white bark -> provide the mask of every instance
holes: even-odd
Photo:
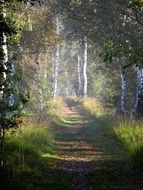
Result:
[[[77,67],[78,77],[78,96],[81,96],[82,85],[81,78],[81,58],[79,54],[78,56],[78,63]]]
[[[57,95],[58,81],[59,73],[60,59],[60,46],[58,42],[56,49],[55,55],[54,68],[54,77],[53,92],[53,100],[55,101]],[[60,34],[60,24],[59,19],[60,18],[56,17],[56,30],[58,37]]]
[[[8,55],[7,39],[7,35],[3,32],[3,43],[2,47],[3,53],[3,67],[5,71],[3,73],[3,77],[4,81],[6,80],[7,76],[6,71],[8,71],[11,78],[14,75],[15,71],[15,66],[13,61],[9,62],[9,64],[7,68],[8,58],[9,60]],[[8,96],[7,101],[8,106],[11,107],[13,106],[15,102],[15,98],[13,94],[11,92]],[[4,85],[1,89],[0,93],[0,97],[2,98],[4,93],[4,87],[5,89]],[[14,82],[11,81],[9,84],[9,89],[12,89],[14,86]],[[7,10],[3,9],[3,17],[6,17],[6,11]]]
[[[85,35],[84,37],[84,45],[83,43],[84,47],[84,53],[83,68],[83,79],[84,81],[83,94],[85,98],[87,95],[87,39]]]
[[[121,110],[124,114],[125,110],[125,93],[126,85],[125,74],[123,69],[121,65],[120,64],[120,69],[121,83],[121,101],[120,99],[121,103],[120,101],[121,109]]]
[[[13,61],[12,61],[10,62],[9,63],[8,69],[9,73],[9,74],[11,78],[11,80],[13,79],[12,78],[15,73],[15,65]],[[15,99],[14,94],[10,93],[8,96],[8,106],[11,107],[15,104]],[[9,86],[10,91],[11,90],[15,87],[15,83],[13,81],[10,81]]]
[[[2,36],[2,44],[3,58],[2,63],[3,61],[2,66],[4,70],[2,74],[3,81],[5,81],[7,77],[6,72],[7,68],[6,64],[7,66],[8,58],[8,52],[7,41],[7,37],[5,33],[3,31]],[[0,100],[2,100],[3,99],[4,89],[5,88],[3,84],[0,88]],[[5,9],[2,10],[3,14],[3,17],[6,17],[6,13]],[[4,2],[3,0],[2,2]]]
[[[137,109],[140,99],[139,100],[140,96],[141,92],[142,94],[143,88],[143,68],[142,67],[138,67],[136,68],[137,74],[137,82],[136,93],[136,97],[135,104],[132,110],[132,113],[136,113]]]

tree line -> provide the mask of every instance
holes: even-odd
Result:
[[[101,100],[107,106],[116,109],[123,113],[128,113],[133,117],[143,117],[143,70],[142,66],[143,56],[142,52],[143,48],[142,42],[143,38],[142,32],[143,24],[143,2],[140,0],[105,0],[99,0],[95,1],[91,0],[48,0],[44,1],[40,0],[1,0],[0,3],[0,95],[0,120],[1,164],[3,166],[3,160],[2,156],[5,130],[18,126],[22,112],[25,113],[36,113],[41,114],[48,111],[49,103],[51,99],[55,100],[57,96],[67,96],[72,95],[80,97],[94,96]]]

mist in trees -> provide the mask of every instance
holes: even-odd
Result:
[[[41,114],[48,112],[49,102],[54,100],[59,96],[65,97],[70,96],[85,97],[89,96],[98,98],[105,106],[119,112],[137,117],[143,117],[143,68],[142,64],[143,60],[143,47],[142,43],[143,37],[143,8],[142,1],[96,0],[98,1],[88,0],[59,0],[55,1],[49,0],[41,1],[36,0],[26,1],[18,0],[16,1],[2,0],[0,2],[0,69],[0,126],[1,156],[3,151],[2,149],[5,130],[18,125],[17,121],[22,113],[28,113]],[[1,166],[3,161],[1,157]]]

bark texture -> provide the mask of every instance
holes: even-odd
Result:
[[[59,42],[56,46],[56,49],[54,63],[54,74],[53,89],[53,99],[55,102],[55,99],[57,95],[58,82],[59,74],[60,60],[60,47]],[[60,24],[59,19],[60,18],[56,17],[56,30],[58,37],[60,34]]]
[[[134,108],[132,110],[132,114],[138,117],[142,117],[143,115],[143,67],[139,66],[136,68],[137,74],[137,78],[136,97]]]

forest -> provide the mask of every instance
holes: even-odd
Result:
[[[7,190],[121,190],[143,190],[143,185],[143,64],[143,0],[0,0],[0,190]]]

